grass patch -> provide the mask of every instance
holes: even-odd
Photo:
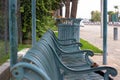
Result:
[[[10,53],[6,54],[4,52],[6,51],[0,51],[3,53],[0,53],[0,65],[7,61],[10,57]],[[19,51],[25,48],[30,48],[32,46],[29,44],[19,44],[18,47],[18,51]],[[4,47],[0,47],[3,48],[3,49],[0,49],[1,50],[5,50],[4,49]]]
[[[8,58],[9,60],[9,54],[5,54],[7,55],[2,55],[4,56],[0,57],[0,65],[7,61]]]
[[[19,44],[18,47],[18,51],[19,51],[25,48],[29,48],[33,46],[29,44]]]
[[[84,45],[80,48],[83,49],[81,50],[88,49],[92,50],[95,54],[99,54],[103,52],[103,51],[98,48],[95,46],[91,44],[87,41],[83,39],[80,39],[80,42]]]

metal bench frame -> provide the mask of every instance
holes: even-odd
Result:
[[[95,71],[101,71],[101,70],[105,71],[105,72],[102,77],[104,77],[104,80],[109,80],[109,76],[111,73],[111,76],[116,76],[117,74],[117,73],[116,69],[115,69],[111,67],[103,66],[105,67],[98,67],[87,69],[75,69],[67,67],[64,63],[63,65],[63,63],[57,54],[54,48],[53,50],[52,47],[48,45],[48,43],[46,41],[40,40],[35,46],[30,49],[22,59],[22,61],[17,63],[16,65],[12,67],[11,71],[13,76],[14,76],[15,79],[19,80],[23,80],[25,79],[30,80],[34,79],[35,80],[66,80],[66,75],[67,73],[69,76],[67,78],[71,75],[76,74],[76,75],[79,79],[83,80],[81,78],[87,78],[81,75],[86,74],[90,73],[89,74],[91,73],[96,74]],[[35,48],[38,46],[39,46],[39,48]],[[72,78],[76,78],[77,77],[72,77]],[[101,75],[97,75],[95,76],[99,76]],[[93,78],[95,77],[91,77],[91,79]],[[73,80],[75,79],[71,79]]]
[[[21,61],[16,64],[16,65],[11,68],[11,72],[13,77],[13,79],[22,80],[26,79],[29,80],[35,79],[36,80],[66,80],[66,78],[72,78],[72,80],[76,80],[74,79],[77,78],[81,80],[83,79],[87,80],[87,78],[99,80],[99,78],[101,79],[108,80],[112,79],[108,76],[111,74],[111,76],[116,76],[117,74],[117,70],[111,67],[104,66],[100,67],[92,67],[89,65],[85,68],[81,66],[78,67],[80,68],[77,68],[73,66],[69,67],[71,66],[65,64],[60,57],[58,53],[58,48],[62,53],[64,55],[82,54],[84,53],[79,53],[83,51],[81,50],[74,52],[70,52],[59,49],[59,48],[52,38],[51,37],[49,32],[46,32],[40,41],[36,43],[36,45],[31,48],[22,59]],[[102,74],[102,76],[98,74],[98,72],[102,72]],[[87,54],[87,56],[92,54],[94,54],[91,52],[91,54],[89,53]],[[75,60],[74,58],[73,62]],[[81,61],[80,63],[82,63]],[[103,72],[101,71],[105,71]],[[93,76],[94,74],[94,78]],[[71,77],[72,76],[74,77]]]

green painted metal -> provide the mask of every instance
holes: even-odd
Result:
[[[38,80],[50,80],[50,79],[46,73],[41,69],[38,69],[40,68],[36,66],[25,62],[22,62],[15,65],[15,66],[11,68],[12,72],[12,74],[16,79],[17,80],[24,80],[25,79],[26,80],[35,80],[33,79]],[[29,71],[27,74],[23,74],[27,71],[24,71],[25,68],[31,71],[31,74]],[[35,72],[35,73],[34,74],[34,72]],[[16,73],[17,73],[17,74],[16,75]],[[23,79],[23,78],[24,78],[24,79]]]
[[[103,3],[103,8],[104,6],[103,13],[103,64],[105,64],[106,66],[107,62],[107,0],[104,0]]]
[[[58,38],[62,40],[69,39],[76,39],[77,42],[81,41],[80,40],[80,21],[83,19],[79,18],[59,18],[61,19],[56,19],[58,28]]]
[[[32,0],[32,46],[34,46],[36,42],[36,0]]]
[[[118,22],[119,21],[118,16],[118,14],[113,14],[112,17],[112,22]]]
[[[17,7],[17,0],[9,0],[9,29],[10,43],[10,65],[11,67],[16,64],[17,60],[17,53],[18,39],[17,35],[18,37],[17,33],[18,35],[17,24],[17,19],[16,15],[17,11],[16,13],[17,9],[16,11]]]
[[[71,75],[74,76],[72,80],[79,77],[82,79],[86,79],[89,74],[90,76],[90,73],[94,74],[94,77],[89,77],[89,79],[93,79],[94,78],[96,73],[93,72],[98,71],[104,70],[105,71],[106,71],[105,75],[103,76],[105,80],[109,80],[108,77],[110,73],[112,76],[116,76],[117,74],[117,70],[111,67],[100,67],[84,69],[78,69],[80,70],[74,69],[72,67],[72,69],[68,67],[61,62],[61,60],[57,54],[57,51],[51,46],[47,43],[45,43],[46,41],[42,40],[29,50],[22,60],[22,62],[17,63],[17,51],[18,41],[17,32],[18,34],[17,25],[17,19],[16,14],[17,4],[17,0],[9,0],[9,24],[10,44],[11,62],[10,62],[12,69],[11,67],[12,75],[18,80],[25,79],[25,78],[29,80],[33,79],[40,80],[42,79],[47,80],[66,80],[64,76],[65,76],[65,74],[70,73],[70,76],[67,76],[67,78],[71,77]],[[104,60],[103,64],[106,64],[107,46],[107,0],[104,0],[104,16],[103,14],[104,19],[103,20],[104,22],[103,27],[104,25],[103,38],[103,50],[104,54],[103,58]],[[32,38],[32,45],[35,45],[36,41],[36,0],[32,0],[32,31],[33,29]],[[83,73],[88,75],[85,77],[83,74]],[[63,73],[63,74],[60,74],[60,71],[64,72]],[[77,75],[74,74],[79,74],[79,76]],[[47,36],[47,38],[46,40],[49,38]],[[35,46],[39,46],[39,50],[38,47]],[[100,79],[99,77],[97,80]],[[52,38],[51,40],[53,40]],[[96,77],[98,77],[97,75]]]
[[[69,66],[74,66],[75,69],[75,67],[78,68],[86,68],[87,66],[87,68],[91,66],[92,66],[93,62],[89,59],[89,56],[93,56],[94,54],[92,51],[88,50],[81,50],[79,49],[80,47],[78,43],[73,43],[65,45],[66,44],[61,44],[61,41],[58,41],[53,35],[52,33],[51,35],[51,31],[47,31],[49,32],[45,32],[47,33],[41,38],[42,42],[45,42],[43,43],[47,42],[51,47],[51,48],[55,50],[57,54],[58,54],[63,57],[61,57],[61,58],[63,62],[64,63]],[[76,65],[75,63],[79,63],[79,66],[78,64]]]
[[[12,76],[17,80],[25,80],[23,79],[31,80],[35,80],[33,79],[40,80],[71,80],[89,80],[110,80],[108,75],[115,76],[117,75],[117,70],[111,67],[106,66],[98,67],[100,66],[93,68],[91,67],[86,69],[84,68],[79,67],[79,69],[71,68],[65,65],[59,57],[59,54],[58,56],[57,51],[44,40],[40,40],[39,42],[28,51],[22,59],[22,61],[18,63],[14,66],[13,66],[11,70]],[[99,71],[104,71],[103,74],[105,76],[102,76],[94,72],[101,72]],[[69,60],[68,61],[69,63]]]

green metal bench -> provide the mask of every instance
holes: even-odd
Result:
[[[88,50],[81,50],[80,52],[79,48],[81,45],[81,44],[74,42],[76,43],[67,44],[63,45],[65,44],[60,44],[57,39],[58,38],[54,38],[56,37],[52,35],[51,32],[54,33],[50,30],[48,30],[41,39],[42,41],[42,39],[47,42],[48,42],[49,45],[53,48],[55,48],[58,54],[63,61],[67,66],[77,68],[81,67],[85,68],[89,68],[95,63],[93,62],[89,59],[89,56],[93,56],[94,55],[92,51]],[[38,45],[37,48],[39,48]],[[64,45],[64,49],[63,47]],[[76,64],[77,63],[79,64]]]
[[[52,48],[56,49],[58,55],[60,56],[64,63],[70,67],[70,66],[73,67],[73,66],[77,68],[82,67],[86,68],[87,66],[87,68],[92,66],[94,63],[95,62],[92,62],[89,58],[89,56],[93,56],[94,54],[92,51],[88,50],[80,50],[79,47],[81,46],[78,46],[78,43],[69,44],[65,45],[60,46],[62,45],[60,44],[59,44],[55,38],[56,37],[52,38],[54,37],[49,33],[50,29],[49,31],[45,33],[41,39],[42,40],[46,41]],[[78,64],[76,66],[75,63],[79,63],[79,67]],[[64,50],[62,47],[64,46]]]
[[[87,57],[92,56],[92,51],[90,54],[90,51],[86,50],[78,51],[74,52],[70,52],[64,51],[59,48],[53,44],[53,45],[48,43],[46,40],[42,40],[42,42],[43,42],[50,46],[52,50],[53,49],[54,50],[55,48],[55,51],[59,57],[65,65],[71,68],[77,68],[75,69],[83,68],[81,69],[91,68],[91,67],[93,63],[93,62]],[[81,55],[85,55],[84,58],[82,57],[81,56]],[[36,48],[39,48],[39,46],[36,46]]]
[[[104,80],[102,79],[106,80],[110,80],[110,79],[109,75],[114,76],[118,75],[117,74],[116,68],[115,70],[114,68],[105,66],[106,67],[98,67],[87,69],[81,69],[83,68],[76,69],[70,68],[65,65],[61,60],[57,54],[55,49],[50,46],[46,41],[42,40],[40,40],[36,45],[31,48],[22,59],[22,60],[15,65],[11,68],[11,72],[13,77],[13,79],[20,80]],[[104,71],[104,72],[103,76],[99,74],[95,73],[98,71]],[[37,48],[38,47],[40,48]]]

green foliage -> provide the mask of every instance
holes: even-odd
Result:
[[[0,39],[3,39],[4,29],[5,29],[4,26],[4,17],[1,11],[0,12],[0,23],[1,21],[0,28]]]
[[[113,21],[112,20],[112,15],[115,13],[112,11],[108,11],[109,20],[108,18],[109,22]]]
[[[0,65],[4,62],[9,58],[9,54],[6,54],[5,52],[5,48],[4,41],[0,40]],[[8,50],[8,52],[9,52],[9,51]]]
[[[5,54],[4,51],[4,47],[0,47],[0,52],[1,50],[0,57],[0,66],[2,64],[10,58],[10,54]],[[27,45],[23,44],[19,44],[18,47],[18,51],[19,51],[25,48],[30,48],[32,46],[28,44]],[[0,41],[0,45],[3,45],[3,42]]]
[[[19,51],[25,48],[28,48],[33,47],[29,44],[19,44],[18,47],[18,51]]]
[[[23,35],[23,39],[30,39],[31,38],[30,33],[31,35],[31,0],[21,0],[21,5],[20,9],[21,15],[22,29]]]
[[[91,14],[91,21],[96,22],[101,20],[100,16],[101,16],[99,11],[92,11]]]
[[[37,31],[37,40],[39,40],[39,39],[50,27],[52,30],[56,30],[55,22],[54,18],[53,20],[51,16],[43,16],[43,19],[40,21],[38,18],[37,21],[37,26],[38,24],[37,28],[36,33]]]
[[[36,20],[37,26],[36,25],[37,29],[37,38],[41,37],[44,32],[49,28],[55,27],[55,23],[53,17],[52,19],[52,15],[53,11],[59,8],[59,4],[61,0],[36,0],[36,14],[37,22]],[[23,35],[23,39],[31,39],[31,21],[32,23],[31,18],[31,0],[21,0],[21,5],[20,9],[22,22],[22,29]]]
[[[1,57],[0,58],[0,66],[2,64],[9,59],[9,54],[7,54]]]

